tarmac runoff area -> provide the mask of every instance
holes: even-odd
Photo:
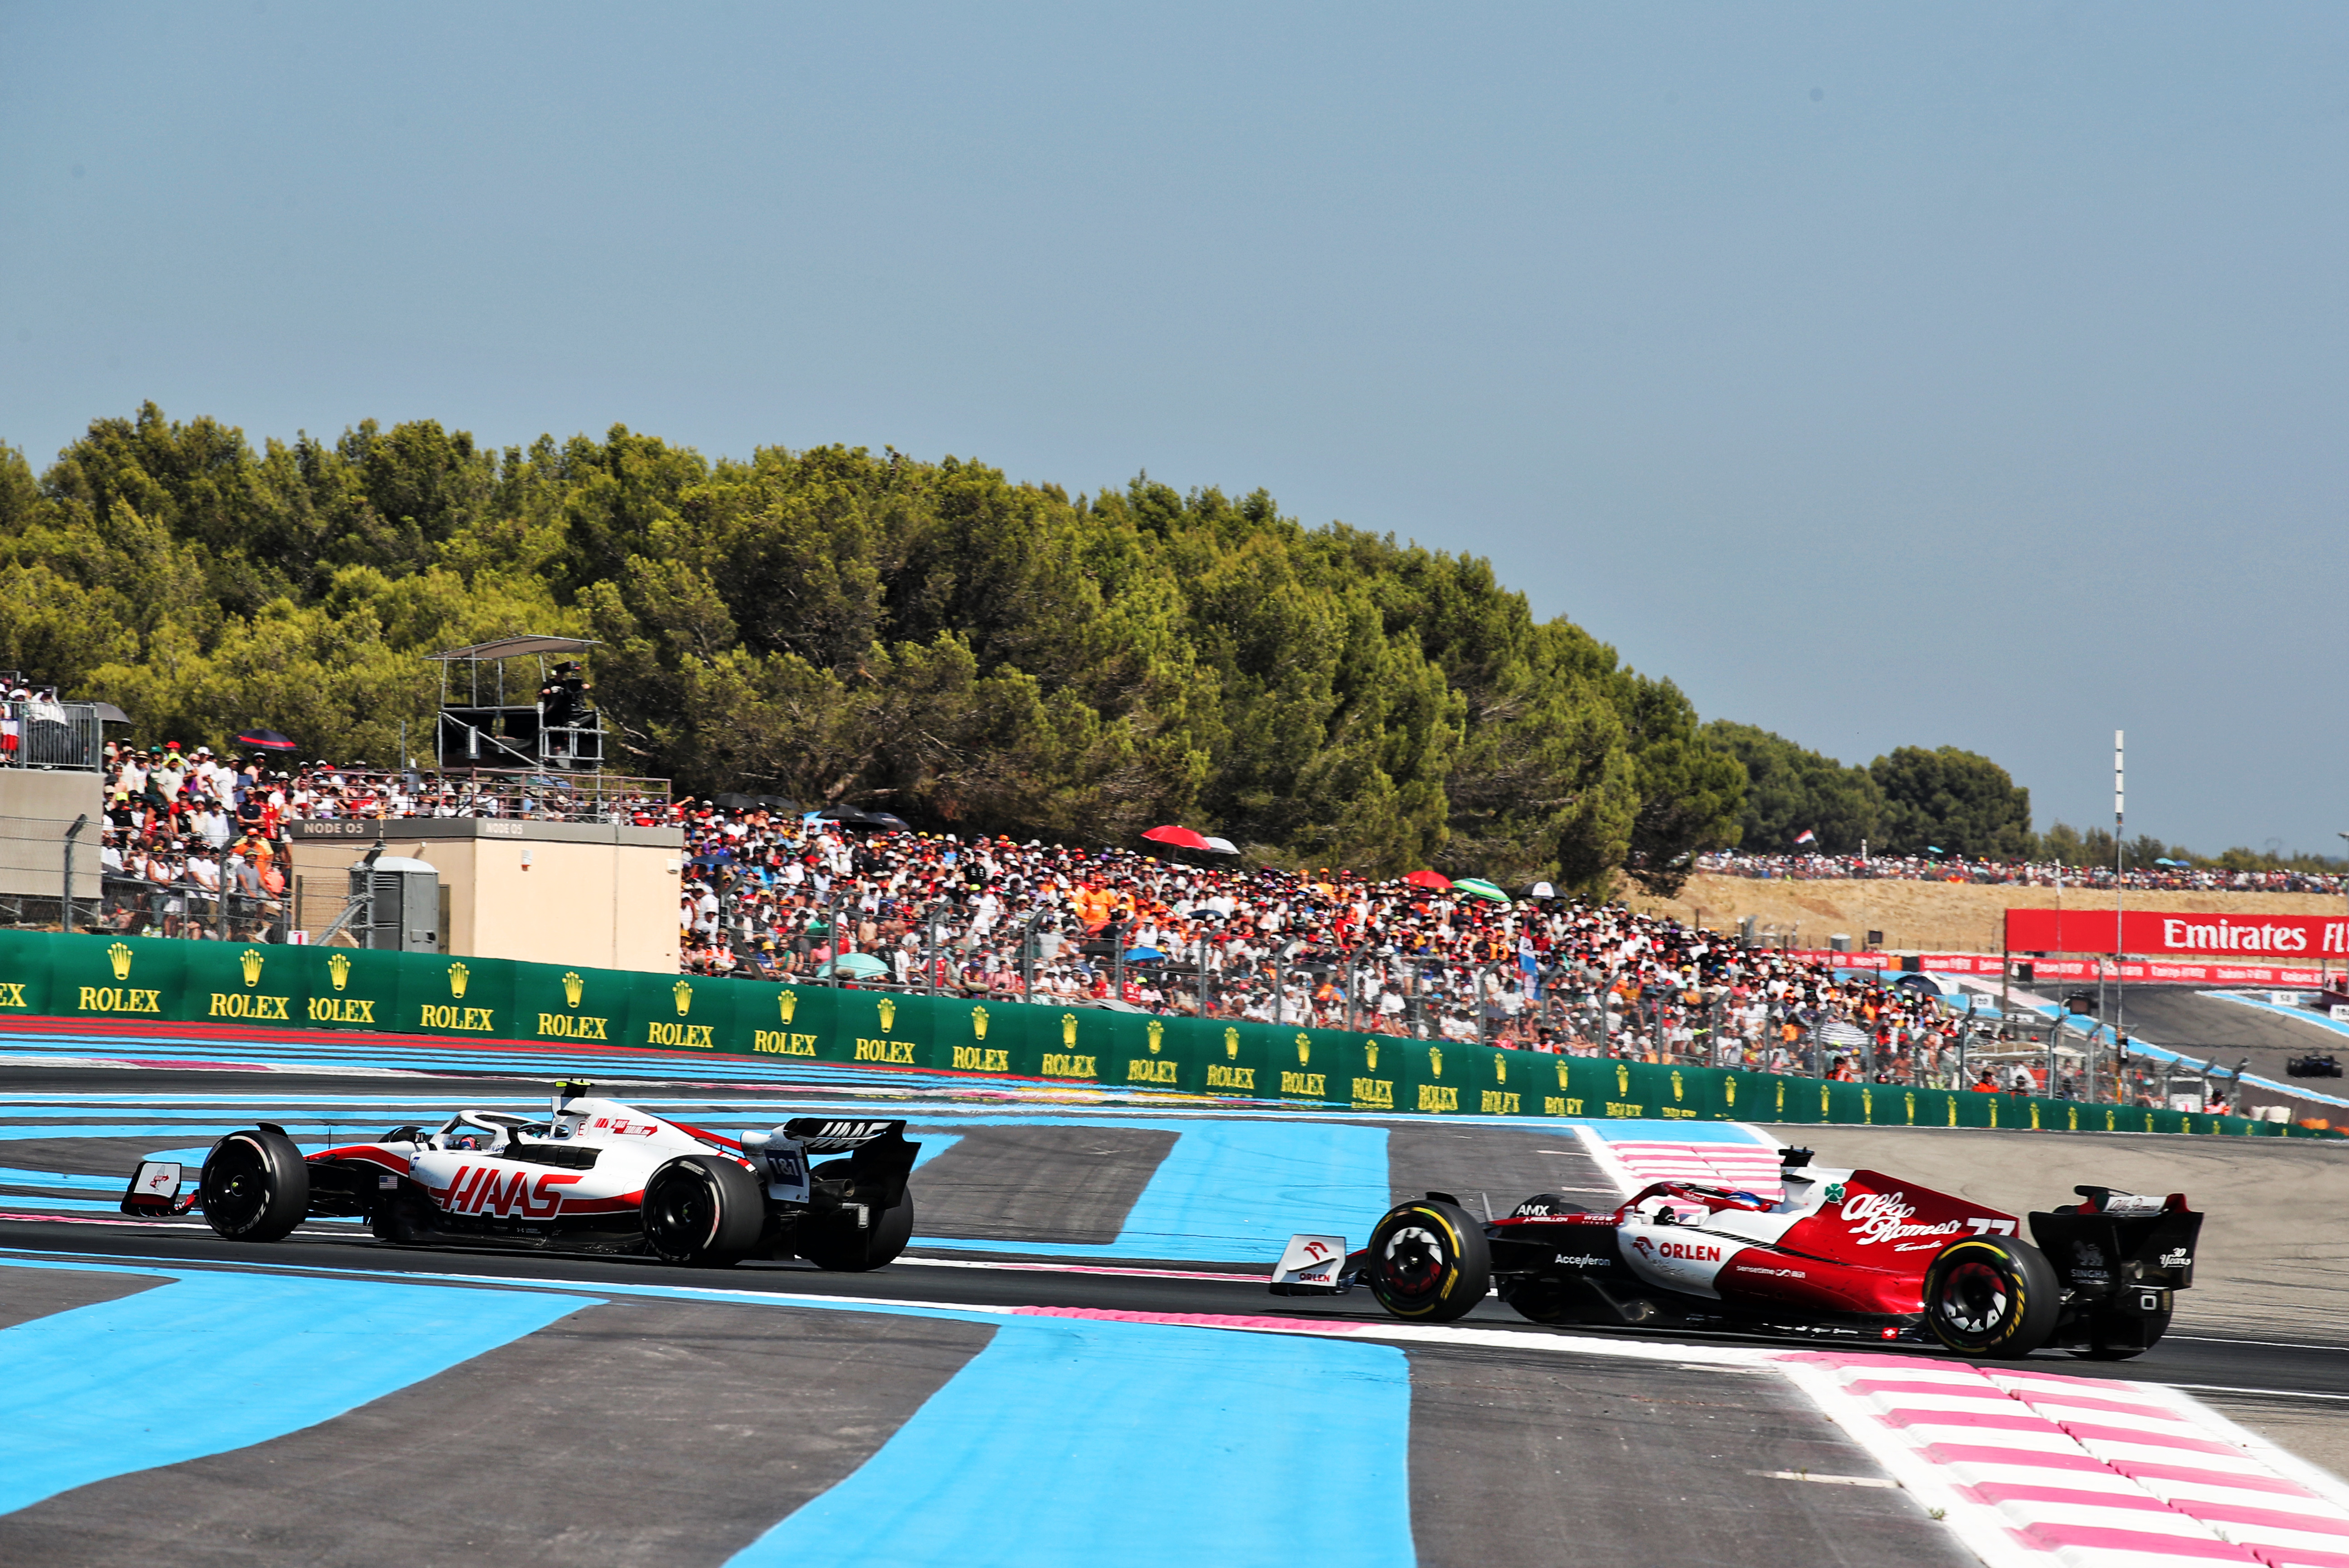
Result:
[[[2337,1309],[2349,1147],[2116,1135],[1629,1123],[1574,1126],[1253,1113],[1236,1106],[973,1099],[954,1084],[757,1075],[709,1061],[602,1063],[605,1091],[697,1124],[733,1129],[833,1107],[908,1116],[925,1144],[913,1252],[865,1276],[764,1263],[716,1274],[636,1262],[386,1249],[351,1224],[316,1223],[269,1247],[222,1243],[197,1220],[135,1223],[114,1210],[129,1163],[270,1119],[312,1147],[468,1105],[543,1106],[548,1073],[594,1066],[383,1046],[319,1056],[174,1040],[4,1035],[0,1057],[0,1563],[2349,1563],[2349,1490],[2314,1465],[2349,1470],[2349,1321]],[[1262,1275],[1289,1231],[1328,1228],[1358,1243],[1390,1200],[1437,1187],[1498,1211],[1545,1189],[1596,1205],[1662,1169],[1767,1173],[1774,1130],[1839,1164],[1870,1166],[2021,1212],[2067,1199],[2075,1182],[2189,1194],[2209,1214],[2197,1278],[2169,1338],[2141,1360],[2110,1366],[2055,1355],[1978,1366],[1937,1355],[1537,1328],[1493,1302],[1448,1328],[1393,1324],[1366,1297],[1271,1298]]]

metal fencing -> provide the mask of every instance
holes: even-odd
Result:
[[[104,759],[102,729],[96,704],[39,701],[0,700],[0,767],[86,771],[98,771]]]

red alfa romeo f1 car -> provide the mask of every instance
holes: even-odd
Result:
[[[183,1196],[181,1168],[171,1162],[141,1162],[121,1200],[125,1214],[160,1216],[199,1210],[221,1237],[251,1242],[281,1240],[308,1217],[361,1218],[386,1242],[611,1254],[649,1253],[671,1263],[724,1268],[751,1257],[802,1257],[829,1270],[869,1271],[895,1260],[910,1239],[914,1209],[906,1183],[920,1146],[903,1137],[905,1121],[796,1118],[769,1131],[727,1137],[587,1095],[587,1084],[560,1084],[544,1120],[479,1108],[460,1110],[439,1130],[400,1126],[375,1139],[303,1156],[281,1127],[266,1124],[224,1136],[210,1150],[193,1190]]]
[[[1450,1194],[1432,1193],[1388,1211],[1359,1252],[1336,1237],[1295,1236],[1272,1276],[1275,1294],[1335,1294],[1362,1282],[1392,1315],[1436,1323],[1463,1317],[1496,1284],[1501,1301],[1540,1324],[1736,1330],[1819,1337],[1932,1343],[1970,1356],[2021,1356],[2047,1345],[2100,1359],[2124,1359],[2147,1351],[2168,1328],[2177,1291],[2189,1287],[2201,1219],[2180,1193],[2154,1199],[2080,1186],[2079,1202],[2028,1216],[2034,1242],[2022,1239],[2018,1218],[1872,1171],[1817,1168],[1808,1148],[1782,1150],[1783,1199],[1680,1181],[1652,1183],[1611,1212],[1588,1212],[1550,1194],[1528,1199],[1506,1218],[1475,1222]]]

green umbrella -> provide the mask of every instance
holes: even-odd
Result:
[[[862,952],[852,952],[839,956],[833,967],[837,974],[854,979],[867,979],[879,977],[890,972],[888,966],[872,954]]]
[[[1483,898],[1505,906],[1508,905],[1513,901],[1502,888],[1491,882],[1477,878],[1454,879],[1452,885],[1454,891]]]

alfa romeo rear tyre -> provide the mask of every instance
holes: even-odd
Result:
[[[1491,1280],[1490,1251],[1483,1230],[1454,1204],[1433,1199],[1400,1204],[1382,1218],[1371,1234],[1363,1273],[1374,1297],[1393,1316],[1419,1321],[1449,1322],[1465,1315],[1487,1294]]]
[[[865,1272],[884,1266],[897,1258],[910,1240],[914,1219],[913,1197],[908,1188],[891,1209],[871,1213],[869,1227],[858,1229],[852,1215],[827,1216],[819,1223],[812,1216],[802,1221],[792,1247],[799,1255],[824,1270],[842,1272]],[[848,1177],[850,1161],[843,1160],[819,1165],[811,1174],[814,1179],[843,1179]]]
[[[2072,1355],[2086,1359],[2106,1361],[2127,1360],[2143,1354],[2163,1336],[2172,1318],[2170,1311],[2141,1315],[2103,1311],[2091,1314],[2086,1322],[2088,1345],[2072,1348]]]
[[[756,1249],[765,1225],[764,1196],[757,1179],[739,1163],[712,1156],[685,1156],[660,1166],[646,1182],[641,1218],[647,1244],[664,1262],[693,1267],[732,1267]]]
[[[1942,1249],[1927,1269],[1922,1299],[1926,1326],[1937,1340],[1950,1350],[1967,1355],[2022,1357],[2045,1343],[2055,1329],[2061,1310],[2061,1286],[2052,1265],[2034,1245],[2013,1237],[1979,1236],[1958,1241]]]
[[[292,1232],[306,1215],[310,1190],[309,1168],[293,1141],[282,1132],[258,1128],[232,1133],[219,1139],[206,1158],[200,1179],[198,1203],[211,1227],[224,1239],[248,1241],[274,1241]]]

